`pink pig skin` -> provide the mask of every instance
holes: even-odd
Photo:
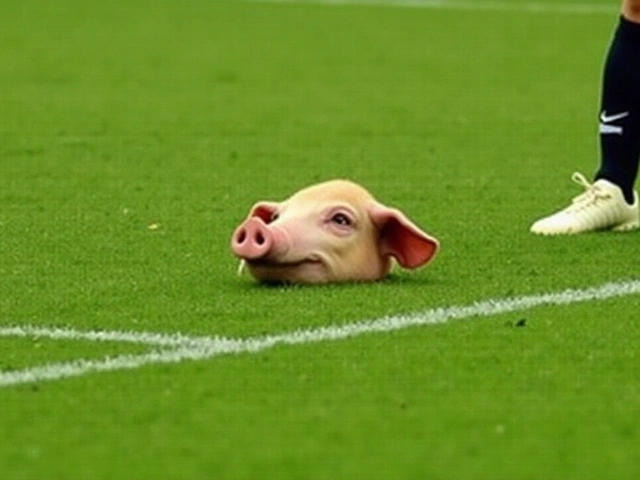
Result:
[[[271,202],[260,202],[253,206],[247,219],[238,226],[232,236],[231,247],[235,255],[244,261],[251,275],[261,282],[303,283],[307,284],[350,281],[375,281],[387,276],[392,266],[392,257],[403,268],[417,268],[429,262],[439,249],[438,241],[420,229],[399,210],[383,206],[362,186],[346,180],[333,180],[303,189],[281,203]]]

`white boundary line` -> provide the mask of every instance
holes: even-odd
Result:
[[[376,319],[312,329],[303,329],[287,333],[248,338],[202,337],[191,337],[180,334],[170,335],[146,332],[139,333],[116,331],[81,331],[70,329],[24,326],[0,327],[0,337],[38,337],[59,340],[122,342],[141,344],[156,348],[151,352],[139,355],[123,355],[96,360],[81,359],[69,362],[53,363],[25,369],[0,372],[0,388],[27,383],[76,377],[91,373],[141,368],[145,365],[179,363],[186,360],[204,360],[223,355],[254,353],[266,350],[279,345],[300,345],[345,339],[373,333],[387,332],[420,326],[444,323],[454,320],[498,315],[511,312],[524,311],[538,306],[565,305],[640,294],[640,279],[608,283],[600,286],[581,289],[571,289],[560,292],[481,301],[465,306],[453,306],[433,309],[412,314],[388,316]]]
[[[57,340],[79,340],[101,342],[133,343],[159,347],[167,347],[196,346],[203,344],[209,345],[213,342],[224,342],[229,340],[222,337],[204,337],[186,336],[182,334],[166,334],[147,332],[107,331],[81,331],[73,329],[53,327],[42,327],[27,325],[0,328],[0,337],[36,337]]]
[[[580,14],[584,15],[601,14],[612,15],[619,11],[619,4],[589,3],[563,3],[504,1],[478,0],[474,1],[466,0],[245,0],[251,3],[298,4],[332,5],[336,6],[349,5],[372,6],[402,7],[447,10],[472,11],[484,11],[555,14]]]

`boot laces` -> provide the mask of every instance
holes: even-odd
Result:
[[[577,196],[572,200],[572,204],[569,208],[573,211],[579,211],[592,206],[596,205],[599,201],[603,201],[612,198],[611,194],[598,186],[591,183],[579,172],[574,172],[571,178],[576,183],[582,186],[585,190],[583,193]]]

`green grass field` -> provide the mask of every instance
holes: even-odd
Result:
[[[529,14],[524,0],[498,3],[514,9],[436,8],[152,0],[109,2],[3,0],[0,4],[0,325],[248,338],[469,304],[478,301],[583,288],[639,278],[640,233],[541,238],[528,234],[529,223],[580,193],[569,177],[575,169],[590,176],[598,164],[596,128],[601,66],[616,20],[616,1],[537,2],[550,10]],[[640,295],[630,296],[471,318],[336,341],[277,346],[257,352],[0,386],[0,479],[151,479],[640,479]],[[432,264],[416,272],[396,271],[389,280],[375,284],[266,288],[236,274],[237,262],[229,250],[230,233],[256,200],[285,198],[303,185],[344,176],[366,185],[381,201],[399,207],[442,242],[442,252]],[[79,360],[144,354],[150,347],[133,343],[31,337],[0,336],[0,383],[12,372]],[[574,15],[564,6],[599,7]]]

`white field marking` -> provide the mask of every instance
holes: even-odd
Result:
[[[45,327],[25,325],[21,326],[0,327],[0,337],[30,337],[60,340],[107,342],[132,343],[160,347],[173,347],[207,345],[217,341],[224,342],[229,340],[222,337],[207,337],[186,336],[182,334],[165,334],[148,332],[116,331],[82,331],[73,329],[57,327]]]
[[[153,333],[115,332],[86,332],[69,329],[33,327],[6,327],[0,329],[0,336],[35,336],[55,339],[134,342],[157,348],[149,353],[135,355],[123,355],[96,360],[81,359],[62,363],[53,363],[26,369],[0,372],[0,388],[20,384],[80,376],[91,373],[140,368],[147,365],[178,363],[187,360],[202,360],[224,355],[260,352],[281,345],[298,345],[345,339],[373,333],[388,332],[419,326],[438,324],[474,317],[484,317],[526,310],[539,306],[566,305],[640,294],[640,279],[608,283],[600,286],[581,289],[571,289],[560,292],[481,301],[465,306],[454,306],[438,308],[411,314],[390,316],[341,325],[334,325],[312,329],[302,329],[287,333],[237,339],[221,337],[190,337],[182,335],[165,335]]]
[[[619,8],[610,4],[582,3],[562,3],[499,1],[492,1],[478,0],[474,1],[456,0],[245,0],[254,3],[308,4],[335,5],[386,6],[393,7],[403,7],[448,10],[477,11],[487,11],[531,13],[588,14],[604,14],[611,15],[619,12]]]

